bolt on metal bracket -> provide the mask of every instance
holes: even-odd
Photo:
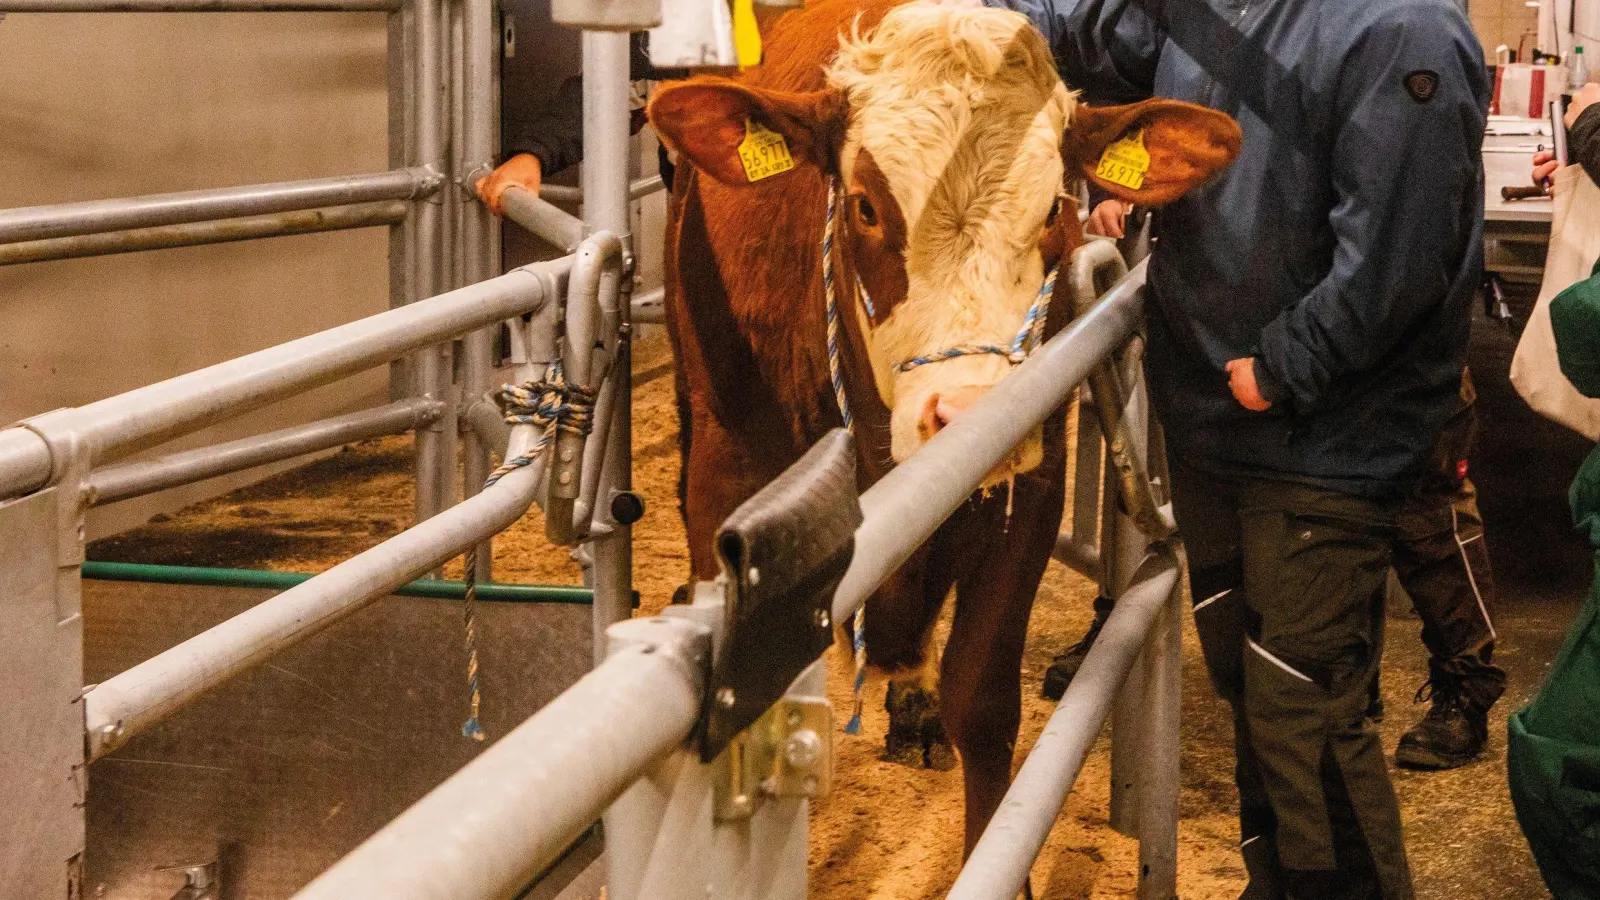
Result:
[[[765,799],[819,799],[831,790],[834,767],[834,725],[831,705],[824,696],[792,695],[780,699],[747,730],[736,738],[713,763],[716,768],[714,810],[717,821],[737,821],[750,818]]]

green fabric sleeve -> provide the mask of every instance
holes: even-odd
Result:
[[[1572,285],[1551,301],[1550,313],[1561,371],[1583,395],[1593,398],[1600,397],[1600,262],[1596,267],[1590,278]]]

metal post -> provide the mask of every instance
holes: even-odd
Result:
[[[475,180],[492,166],[497,153],[497,126],[499,115],[496,86],[500,44],[496,25],[494,0],[464,0],[464,130],[461,160],[463,230],[462,241],[465,246],[465,282],[474,283],[499,275],[499,228],[486,208],[475,201],[473,190]],[[462,393],[468,402],[474,402],[492,388],[494,342],[498,329],[497,325],[468,334],[463,340]],[[470,497],[480,491],[491,467],[490,447],[473,429],[467,429],[464,435],[464,495]],[[492,578],[492,544],[486,540],[477,550],[477,577],[485,582]]]
[[[613,803],[604,816],[608,898],[614,900],[805,900],[807,887],[807,820],[809,801],[800,797],[755,796],[752,809],[733,816],[717,800],[743,746],[730,748],[710,764],[702,764],[695,751],[680,751],[659,762]],[[819,660],[798,677],[786,693],[787,700],[820,702],[826,699],[826,670]],[[723,625],[723,602],[706,602],[701,595],[692,607],[675,607],[667,615],[699,621],[712,630]],[[650,619],[616,625],[611,632],[611,652],[626,652],[629,648],[620,636],[649,636]],[[700,592],[721,590],[702,583]]]
[[[413,0],[416,60],[413,69],[415,76],[417,163],[443,175],[446,165],[444,144],[441,12],[441,0]],[[443,235],[441,202],[436,198],[416,204],[414,250],[415,275],[412,302],[438,294],[441,283],[440,261]],[[416,519],[421,522],[445,508],[444,490],[438,476],[444,457],[444,425],[439,422],[417,432],[415,441]],[[442,347],[429,347],[417,352],[413,364],[412,395],[445,401],[441,387],[445,373]]]
[[[1112,715],[1109,824],[1122,835],[1136,836],[1139,823],[1139,792],[1143,777],[1146,724],[1145,720],[1143,680],[1144,666],[1135,664],[1117,694]],[[1117,491],[1108,491],[1106,533],[1114,533],[1113,550],[1101,556],[1107,561],[1106,574],[1112,600],[1119,603],[1127,591],[1128,580],[1144,556],[1147,540],[1130,518],[1120,510]]]
[[[14,501],[0,501],[0,609],[6,625],[0,629],[0,695],[7,698],[5,717],[0,717],[0,759],[5,760],[5,777],[0,780],[0,801],[9,812],[0,818],[0,896],[11,898],[63,898],[84,896],[79,881],[85,834],[83,811],[84,767],[82,729],[82,633],[75,560],[61,557],[64,549],[82,550],[76,534],[60,535],[60,503],[69,502],[77,491],[54,487]]]
[[[582,37],[585,164],[582,169],[583,219],[589,233],[606,229],[622,237],[626,256],[631,260],[632,246],[629,192],[630,102],[629,75],[630,37],[625,33],[585,31]],[[603,658],[605,629],[631,615],[632,542],[630,525],[617,522],[611,514],[612,498],[631,489],[631,370],[629,305],[626,295],[619,305],[620,334],[611,375],[616,379],[604,479],[596,501],[595,530],[601,533],[593,545],[594,631],[596,662]],[[631,280],[632,265],[625,268],[624,290]]]
[[[1139,840],[1139,900],[1174,900],[1177,896],[1178,811],[1180,780],[1180,746],[1183,590],[1182,579],[1171,590],[1163,609],[1147,639],[1142,658],[1143,680],[1144,743],[1138,795],[1137,836]]]
[[[416,42],[414,9],[408,4],[403,4],[387,16],[386,52],[387,76],[388,161],[391,168],[411,166],[418,160],[416,130]],[[388,272],[389,307],[394,310],[417,299],[415,248],[415,222],[409,214],[407,219],[390,227],[388,248]],[[411,358],[393,361],[389,368],[389,400],[398,401],[412,396]],[[407,212],[414,212],[417,206],[414,201]]]

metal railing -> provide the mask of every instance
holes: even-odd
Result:
[[[557,701],[528,720],[501,744],[467,766],[296,896],[306,900],[373,894],[404,900],[446,896],[475,900],[509,896],[605,809],[611,896],[617,900],[804,896],[805,852],[794,853],[793,833],[804,834],[804,805],[768,798],[782,812],[776,822],[727,821],[712,812],[718,762],[706,766],[679,749],[701,718],[709,646],[724,639],[721,589],[700,585],[694,604],[611,628],[612,657]],[[1079,490],[1096,498],[1075,511],[1076,528],[1092,522],[1091,505],[1103,516],[1099,555],[1117,608],[1022,769],[949,896],[1012,900],[1017,894],[1102,725],[1118,701],[1143,709],[1144,727],[1118,726],[1113,738],[1120,754],[1138,756],[1132,830],[1141,841],[1140,897],[1167,899],[1176,893],[1177,737],[1181,564],[1161,534],[1143,536],[1116,500],[1100,506],[1101,472],[1080,446]],[[1141,320],[1144,269],[1141,265],[923,448],[862,494],[854,557],[833,600],[833,621],[842,622],[966,499],[1013,446],[1076,392],[1096,371],[1119,363]],[[1142,415],[1122,415],[1109,443],[1133,438],[1141,453],[1149,446]],[[1137,369],[1119,388],[1135,413],[1142,408]],[[792,687],[819,693],[817,664]],[[744,887],[722,885],[723,871],[745,871]],[[1118,489],[1121,479],[1113,464],[1106,473],[1107,494]],[[1142,471],[1160,471],[1161,459],[1141,457]],[[1103,273],[1109,261],[1102,250],[1091,250]]]

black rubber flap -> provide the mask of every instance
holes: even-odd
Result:
[[[716,660],[701,735],[701,757],[708,763],[784,694],[795,678],[830,647],[833,637],[830,615],[833,596],[853,556],[855,532],[862,520],[857,493],[855,440],[847,430],[834,429],[785,472],[738,508],[724,523],[717,536],[717,554],[734,587],[728,603],[726,637]]]

